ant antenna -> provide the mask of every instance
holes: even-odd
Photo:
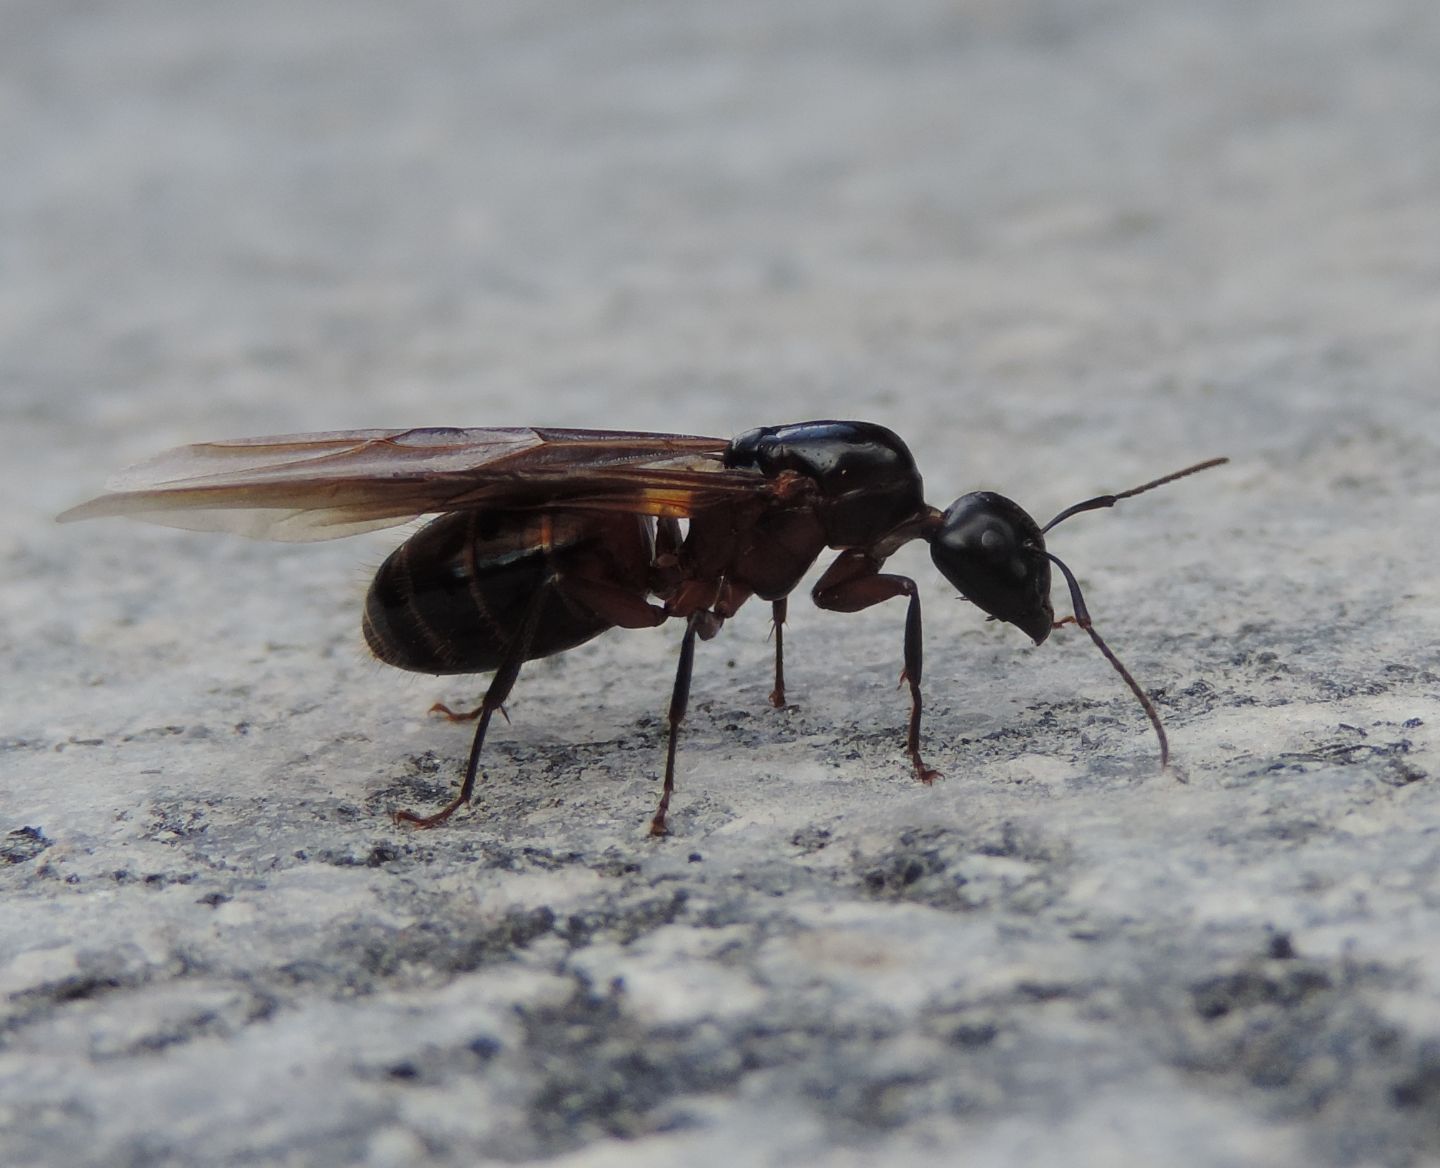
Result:
[[[1097,647],[1117,672],[1141,704],[1157,735],[1160,747],[1162,770],[1168,765],[1169,750],[1167,737],[1154,705],[1128,670],[1109,647],[1094,628],[1076,578],[1066,564],[1047,550],[1046,555],[1063,573],[1070,590],[1075,622],[1079,627],[1085,630]]]
[[[1043,534],[1073,515],[1088,511],[1112,507],[1120,500],[1138,495],[1153,489],[1210,468],[1230,462],[1227,456],[1205,461],[1119,493],[1102,495],[1074,505],[1062,511],[1045,525],[1041,530]]]
[[[1052,553],[1045,551],[1046,556],[1060,569],[1068,584],[1072,602],[1075,623],[1084,630],[1123,680],[1142,706],[1158,738],[1160,749],[1162,770],[1168,765],[1169,751],[1168,740],[1156,708],[1135,679],[1094,628],[1076,578],[1067,565]],[[1221,457],[1208,460],[1119,493],[1102,495],[1069,507],[1061,512],[1041,529],[1043,534],[1070,517],[1078,513],[1112,507],[1122,499],[1129,498],[1196,473],[1228,462],[1229,458]]]

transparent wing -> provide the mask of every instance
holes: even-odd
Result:
[[[723,468],[726,439],[637,432],[536,428],[430,428],[402,430],[359,430],[211,442],[177,448],[125,469],[108,483],[108,492],[61,514],[60,522],[119,515],[191,530],[223,531],[281,541],[323,540],[404,523],[423,514],[485,508],[592,508],[682,518],[725,500],[767,489],[765,478],[752,471]]]

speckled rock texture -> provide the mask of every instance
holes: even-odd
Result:
[[[1432,0],[754,2],[143,0],[121,5],[15,0],[0,13],[0,477],[0,1164],[80,1166],[297,1165],[937,1165],[1079,1168],[1429,1164],[1440,1159],[1440,12]],[[1097,625],[1155,698],[1175,750],[1166,773],[1139,707],[1081,633],[1064,628],[1039,648],[959,601],[915,545],[891,561],[922,584],[926,641],[926,757],[945,777],[924,788],[905,763],[900,601],[851,616],[816,611],[799,591],[786,635],[792,710],[769,709],[768,608],[752,604],[700,650],[670,838],[649,840],[679,628],[612,634],[526,669],[492,737],[475,806],[430,833],[392,826],[393,807],[436,808],[453,791],[470,733],[426,714],[431,702],[471,703],[485,681],[401,674],[366,657],[357,622],[367,576],[404,533],[286,547],[110,521],[59,527],[52,516],[97,491],[110,471],[168,446],[209,438],[374,426],[551,424],[732,434],[759,424],[828,417],[873,419],[908,438],[936,506],[981,486],[1012,496],[1039,515],[1221,453],[1231,465],[1058,528],[1050,545],[1078,571]]]

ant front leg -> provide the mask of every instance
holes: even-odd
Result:
[[[919,750],[922,706],[921,689],[923,654],[921,611],[917,584],[908,577],[880,572],[881,562],[862,550],[852,549],[841,553],[817,582],[811,596],[819,608],[839,612],[856,612],[901,595],[909,597],[904,638],[904,666],[900,680],[909,684],[912,702],[907,739],[907,752],[919,780],[929,785],[941,774],[925,765]]]

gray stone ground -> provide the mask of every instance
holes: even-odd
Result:
[[[1435,536],[1440,483],[1440,9],[1430,0],[815,2],[276,2],[12,0],[0,9],[0,369],[4,438],[0,876],[0,1163],[73,1165],[452,1165],[542,1159],[564,1164],[1405,1165],[1440,1161],[1440,633]],[[394,534],[297,548],[112,523],[60,528],[49,521],[120,465],[183,440],[410,423],[606,425],[726,434],[768,421],[870,417],[910,437],[936,504],[980,485],[1010,493],[1041,514],[1219,452],[1234,465],[1057,530],[1052,543],[1082,574],[1098,624],[1157,697],[1178,759],[1165,775],[1138,708],[1073,629],[1037,650],[954,599],[918,550],[896,557],[925,587],[929,757],[947,776],[924,790],[901,758],[900,605],[845,618],[796,603],[789,642],[794,711],[768,709],[767,613],[756,605],[701,651],[672,839],[648,840],[678,628],[614,635],[525,671],[474,811],[429,834],[391,827],[390,807],[439,805],[455,779],[469,733],[425,716],[432,700],[469,701],[481,684],[404,675],[365,659],[357,603]]]

